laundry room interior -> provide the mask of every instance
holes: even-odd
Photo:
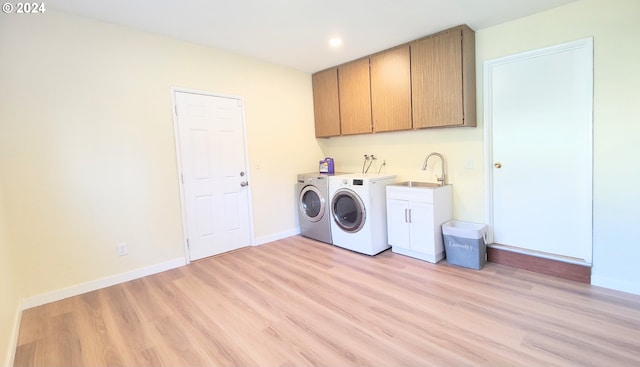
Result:
[[[312,75],[460,25],[446,24],[406,39],[344,58],[331,54],[326,64],[302,68],[149,31],[65,9],[53,0],[44,14],[1,14],[0,19],[0,104],[0,365],[13,365],[23,317],[28,310],[153,275],[200,264],[190,253],[188,187],[184,187],[188,167],[179,138],[176,92],[231,98],[244,125],[241,139],[244,158],[217,153],[207,170],[217,175],[227,174],[226,162],[236,159],[243,168],[234,171],[234,181],[247,215],[248,230],[242,248],[261,248],[275,242],[305,237],[300,218],[300,173],[336,178],[334,185],[356,185],[368,175],[393,177],[389,185],[411,182],[450,186],[451,194],[449,220],[485,225],[493,237],[491,199],[492,172],[509,170],[508,163],[491,160],[488,101],[495,96],[487,87],[488,66],[496,60],[587,39],[592,40],[592,101],[585,169],[591,178],[585,190],[590,196],[580,213],[589,213],[587,255],[557,255],[538,250],[494,252],[495,259],[525,269],[549,267],[547,260],[578,266],[586,292],[613,292],[636,311],[640,294],[640,247],[636,243],[636,222],[640,215],[640,172],[633,157],[640,157],[640,134],[638,94],[640,55],[639,4],[636,0],[578,0],[473,30],[474,123],[470,126],[415,128],[317,137]],[[570,191],[555,172],[574,172],[562,163],[572,152],[544,156],[545,143],[523,129],[513,143],[530,149],[533,162],[539,156],[544,173],[536,166],[521,174],[534,190],[555,199],[554,187]],[[552,229],[521,222],[519,232],[539,238],[562,236],[576,215],[564,216],[553,207],[529,214],[531,220],[549,215],[561,222]],[[386,243],[386,248],[360,257],[364,262],[376,257],[404,256],[426,268],[449,269],[446,256],[438,260],[394,253],[386,238],[375,238]],[[321,161],[331,157],[334,173],[355,174],[348,182],[321,171]],[[482,277],[485,270],[460,267],[461,277]],[[387,224],[386,196],[373,199],[385,203],[385,213],[379,213],[380,227]],[[330,222],[335,220],[330,197],[324,204]],[[634,352],[625,352],[626,361],[640,361]],[[504,259],[511,254],[525,254],[527,258]],[[640,324],[635,313],[624,320]],[[562,136],[553,136],[554,144],[562,144]],[[436,156],[425,161],[432,152],[441,154],[443,162]],[[327,241],[318,241],[318,246],[333,246]],[[353,251],[342,249],[352,259]],[[446,172],[446,182],[438,181]],[[529,121],[530,128],[540,121]],[[492,251],[489,237],[487,251]]]

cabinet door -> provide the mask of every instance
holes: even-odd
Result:
[[[312,75],[313,96],[315,125],[315,133],[316,137],[327,137],[340,135],[339,97],[338,94],[338,81],[337,68],[332,68],[327,70],[321,71]]]
[[[410,241],[408,217],[408,202],[404,200],[388,199],[387,202],[387,226],[388,244],[395,247],[410,248]]]
[[[409,206],[410,214],[410,228],[411,250],[430,255],[435,257],[434,226],[434,217],[433,204],[421,202],[410,202]]]
[[[461,26],[417,41],[411,44],[411,61],[413,124],[414,128],[449,126],[475,126],[475,47],[474,32],[466,26]]]
[[[379,54],[370,57],[371,87],[371,98],[373,129],[376,132],[411,129],[412,125],[411,108],[411,91],[410,56],[409,45]]]
[[[342,135],[368,133],[372,132],[371,119],[371,101],[370,86],[369,59],[367,58],[345,64],[338,67],[338,76],[341,130]]]

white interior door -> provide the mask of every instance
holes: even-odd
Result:
[[[175,91],[174,96],[180,164],[182,178],[184,221],[186,226],[188,251],[190,260],[195,260],[250,245],[252,238],[250,200],[246,164],[246,156],[242,100],[238,98],[224,97],[187,92]]]
[[[592,112],[593,84],[593,50],[592,39],[587,39],[490,61],[485,64],[485,127],[487,132],[488,218],[493,231],[493,243],[564,257],[571,261],[592,263]]]

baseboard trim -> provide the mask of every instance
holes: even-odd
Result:
[[[502,249],[493,247],[487,247],[487,260],[492,262],[530,271],[575,281],[588,284],[591,284],[591,267],[589,266],[566,262],[556,260]]]
[[[186,265],[186,257],[181,257],[166,262],[135,270],[76,285],[70,287],[23,299],[21,303],[21,310],[25,310],[31,308],[48,303],[89,292],[114,285],[169,270]]]
[[[300,230],[301,229],[297,228],[296,229],[292,229],[290,230],[277,233],[266,236],[263,236],[255,239],[255,241],[254,246],[258,246],[264,244],[300,234]]]

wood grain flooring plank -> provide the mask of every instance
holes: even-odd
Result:
[[[336,289],[328,290],[326,299],[321,296],[321,281],[312,276],[303,275],[294,268],[286,268],[293,263],[289,260],[284,260],[288,265],[279,264],[276,268],[283,273],[270,273],[270,277],[274,278],[285,288],[292,292],[303,292],[309,303],[295,307],[305,310],[317,307],[323,307],[327,309],[328,318],[312,323],[316,325],[327,325],[330,329],[329,333],[334,334],[334,340],[364,339],[358,342],[367,344],[384,343],[369,332],[357,327],[359,323],[348,323],[349,319],[356,319],[352,313],[348,311],[348,307],[343,307],[329,301]],[[346,363],[364,365],[371,361],[357,361],[341,346],[320,337],[314,328],[310,325],[302,323],[300,319],[295,319],[290,315],[286,315],[287,320],[304,332],[314,335],[323,344],[338,355],[344,356],[345,360],[340,362],[340,366]],[[403,365],[425,365],[423,361],[411,363],[407,360]],[[378,364],[384,364],[384,358],[375,355]],[[387,346],[381,345],[374,348],[379,351]],[[342,295],[337,293],[333,298],[340,299]],[[299,287],[298,284],[304,284],[308,287]],[[269,259],[268,262],[272,262],[278,259]],[[315,312],[308,312],[309,315],[315,315]],[[272,268],[265,268],[266,271]],[[385,354],[383,351],[378,354]],[[288,299],[297,299],[298,297]],[[277,297],[283,299],[285,297]],[[402,358],[395,360],[396,362]]]
[[[256,271],[250,272],[237,272],[233,259],[225,258],[222,262],[226,271],[238,273],[247,281],[242,285],[237,285],[239,289],[247,290],[239,295],[247,304],[251,305],[261,318],[265,326],[259,337],[263,338],[267,335],[267,340],[275,342],[278,353],[284,353],[288,359],[280,365],[293,365],[297,366],[308,365],[312,366],[323,365],[343,365],[342,361],[327,355],[322,346],[315,346],[311,349],[302,342],[306,338],[292,324],[287,322],[287,318],[291,312],[297,312],[294,306],[290,301],[291,297],[277,296],[287,291]],[[318,353],[322,353],[321,357]]]
[[[307,289],[298,288],[297,275],[285,268],[284,263],[278,263],[277,267],[262,268],[261,270],[274,280],[274,284],[279,285],[282,297],[272,289],[270,292],[278,298],[287,300],[287,304],[281,304],[280,310],[282,310],[279,316],[283,320],[288,322],[289,326],[295,328],[307,338],[312,337],[317,343],[317,345],[326,349],[337,357],[343,359],[338,361],[340,365],[349,364],[366,365],[370,365],[371,361],[354,356],[350,351],[339,343],[339,337],[328,337],[326,333],[318,331],[318,328],[323,329],[329,321],[330,316],[323,316],[324,320],[316,320],[311,317],[319,313],[313,312],[309,312],[309,309],[317,306],[311,298],[314,292]],[[305,297],[294,296],[301,291],[304,291]],[[311,279],[308,277],[304,280],[311,288],[313,284],[308,283]],[[253,259],[259,259],[261,254],[256,254]],[[270,260],[270,262],[277,261],[276,257]],[[293,295],[292,297],[286,297],[287,293]],[[333,328],[331,331],[336,332]]]
[[[101,291],[94,291],[74,297],[77,304],[76,308],[74,312],[79,319],[77,332],[81,337],[81,344],[86,364],[90,366],[118,366],[124,364],[121,356],[126,353],[119,351],[119,347],[115,343],[114,338],[119,338],[118,334],[114,334],[115,330],[109,327],[103,313],[108,312],[104,305]]]
[[[436,345],[441,344],[443,340],[441,336],[435,336],[429,340],[428,332],[419,340],[419,344],[426,349],[430,349],[428,354],[421,354],[417,365],[425,365],[432,361],[436,365],[442,365],[445,360],[449,362],[458,358],[460,353],[456,356],[452,357],[448,348],[440,348],[445,355],[444,360],[438,360],[438,356],[434,351],[434,345],[430,346],[430,342]],[[374,286],[365,293],[362,294],[369,298],[350,303],[352,307],[358,304],[367,304],[372,302],[376,302],[375,297],[382,299],[386,304],[391,298],[387,295],[376,295],[377,286]],[[376,279],[368,279],[368,282],[358,280],[357,286],[337,295],[336,299],[342,299],[346,297],[345,294],[355,294],[362,290],[362,284],[370,284],[376,281],[381,281],[384,279],[379,277],[373,277]],[[370,320],[366,322],[351,314],[347,314],[345,319],[340,324],[350,320],[358,324],[376,325],[381,321],[378,319]],[[320,284],[310,284],[312,278],[306,278],[303,283],[309,285],[308,289],[312,289],[317,293],[320,288]],[[340,315],[345,316],[344,310],[334,307],[331,309]],[[403,351],[406,356],[412,354],[411,349],[406,348],[407,341],[405,341],[405,347]],[[375,345],[371,348],[378,351],[384,350],[384,346]],[[326,307],[328,303],[326,298],[321,298],[321,304]],[[387,353],[382,352],[376,357],[383,359]],[[390,305],[393,308],[403,304],[399,301],[394,304]],[[306,294],[305,298],[314,298],[314,294]],[[388,337],[388,332],[384,335],[378,335],[379,338]],[[286,272],[289,274],[297,274],[296,270]],[[371,312],[366,310],[363,315],[369,314]],[[295,263],[291,261],[286,262],[290,264]],[[344,256],[352,256],[347,253]],[[463,360],[457,360],[458,364]],[[406,365],[406,361],[400,364]],[[346,279],[341,282],[346,283]],[[282,268],[278,265],[277,269]],[[333,283],[340,284],[338,281]],[[297,290],[303,292],[305,290]],[[387,305],[382,307],[390,307]]]
[[[26,367],[37,366],[45,366],[44,362],[38,362],[36,359],[38,355],[38,346],[39,340],[33,340],[29,342],[21,344],[17,346],[14,361],[14,366]]]
[[[190,339],[197,349],[206,355],[208,362],[203,365],[230,366],[243,366],[252,365],[251,360],[247,359],[240,346],[231,343],[222,329],[213,320],[217,318],[228,319],[229,315],[216,315],[208,314],[202,311],[201,305],[210,302],[216,302],[212,299],[202,298],[197,294],[191,294],[177,286],[175,282],[185,277],[174,278],[166,277],[162,273],[150,278],[150,282],[154,287],[162,290],[161,292],[169,298],[164,301],[173,309],[176,326]],[[177,361],[170,364],[174,365],[187,366],[192,364],[186,363],[185,358],[191,358],[183,355],[183,351],[176,347],[170,335],[162,335],[161,342],[166,347],[162,350],[172,354]]]
[[[21,318],[24,320],[31,320],[27,323],[21,324],[18,337],[17,344],[18,347],[27,344],[32,344],[32,347],[35,346],[35,341],[42,338],[48,331],[49,324],[48,319],[49,319],[48,308],[45,304],[41,306],[24,310]]]
[[[196,278],[182,280],[177,286],[190,294],[202,295],[202,297],[213,301],[199,304],[199,311],[216,317],[211,317],[211,323],[215,324],[221,334],[220,338],[237,348],[245,346],[243,355],[239,356],[245,359],[245,364],[257,365],[267,362],[261,357],[266,354],[270,357],[266,360],[277,360],[277,352],[269,342],[255,336],[265,329],[266,322],[247,304],[239,299],[229,290],[211,289],[207,283],[202,280]],[[277,362],[284,362],[284,358]]]

